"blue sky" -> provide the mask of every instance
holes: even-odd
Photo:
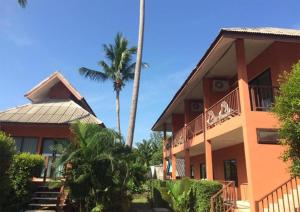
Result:
[[[122,32],[130,41],[132,46],[137,43],[139,0],[133,0],[29,0],[28,8],[22,9],[17,4],[17,0],[0,0],[0,110],[28,102],[23,96],[29,89],[58,69],[80,92],[88,101],[98,116],[109,127],[115,128],[115,99],[111,82],[101,83],[92,82],[82,78],[78,73],[78,68],[84,66],[97,69],[97,61],[103,59],[102,44],[112,42],[116,32]],[[136,126],[135,142],[148,137],[152,126],[161,113],[214,38],[222,27],[256,27],[267,26],[293,28],[300,28],[300,1],[264,0],[235,0],[223,1],[191,0],[187,1],[177,0],[146,0],[146,14],[144,60],[150,64],[150,68],[142,73],[140,93]],[[129,83],[121,93],[121,116],[122,132],[126,134],[127,130],[132,89],[132,83]]]

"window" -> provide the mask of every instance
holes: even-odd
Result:
[[[224,175],[225,181],[234,181],[236,186],[237,186],[238,182],[237,171],[237,165],[236,160],[225,160],[224,163]]]
[[[46,165],[47,170],[46,177],[62,177],[62,175],[64,168],[63,166],[55,167],[54,164],[57,156],[58,158],[59,154],[56,153],[56,148],[64,148],[67,142],[67,140],[65,139],[58,139],[48,138],[43,140],[42,153],[43,155],[48,156],[48,164]]]
[[[278,129],[257,129],[257,139],[259,144],[279,144],[279,136]]]
[[[43,140],[42,154],[45,155],[52,156],[55,152],[56,154],[55,150],[55,146],[58,146],[60,144],[63,146],[65,146],[67,141],[66,139],[58,139],[48,138]]]
[[[37,138],[29,137],[15,137],[16,148],[17,152],[26,152],[34,154],[32,153],[37,153],[37,144],[38,140]]]
[[[268,69],[262,73],[249,82],[251,100],[252,110],[257,111],[268,111],[274,101],[274,89],[272,86],[271,72],[270,69]]]
[[[207,178],[206,173],[206,167],[205,163],[201,163],[200,166],[200,179],[206,179]]]
[[[193,180],[194,178],[194,166],[192,164],[190,167],[190,176]]]

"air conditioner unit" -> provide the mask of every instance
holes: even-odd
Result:
[[[213,80],[213,89],[211,89],[215,92],[226,92],[229,88],[229,82],[225,80]]]
[[[202,112],[203,110],[203,103],[201,102],[192,102],[191,105],[191,111],[196,112]]]

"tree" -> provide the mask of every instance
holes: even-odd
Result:
[[[163,137],[162,133],[159,133],[155,132],[150,134],[150,138],[148,140],[144,139],[143,138],[142,142],[137,144],[136,152],[137,152],[139,162],[148,167],[151,165],[158,165],[162,163],[162,159],[163,155],[162,150],[163,152]]]
[[[125,85],[126,82],[134,78],[134,71],[135,63],[132,62],[132,57],[136,52],[136,47],[128,47],[128,40],[123,37],[121,33],[118,33],[115,38],[115,43],[113,44],[103,45],[104,52],[108,63],[106,61],[102,60],[98,63],[102,70],[98,71],[90,69],[83,67],[79,69],[80,74],[89,79],[96,81],[104,81],[109,79],[113,82],[113,86],[116,96],[116,102],[117,124],[117,128],[120,136],[121,136],[120,117],[120,92]]]
[[[65,185],[70,188],[70,198],[79,204],[82,211],[90,211],[102,208],[105,211],[125,211],[126,206],[130,201],[130,195],[129,184],[134,184],[138,186],[144,181],[146,172],[145,168],[139,164],[135,162],[135,158],[130,149],[124,144],[116,141],[118,138],[118,133],[110,129],[104,128],[100,128],[99,125],[79,123],[72,125],[72,131],[74,138],[71,142],[69,147],[60,152],[61,156],[57,160],[57,166],[66,165],[71,164],[71,169],[66,170],[66,180]]]
[[[131,109],[129,123],[127,136],[126,143],[130,148],[132,147],[134,134],[136,115],[137,109],[138,95],[139,91],[140,77],[142,62],[143,43],[144,35],[144,29],[145,9],[145,0],[140,0],[140,8],[139,29],[138,45],[137,54],[136,64],[135,68],[134,77],[133,91],[132,96]]]
[[[27,4],[27,0],[18,0],[19,5],[24,8],[25,8]]]
[[[286,148],[282,156],[282,157],[285,162],[289,161],[291,162],[290,169],[291,174],[295,176],[300,176],[300,85],[300,60],[297,64],[293,65],[291,72],[284,72],[281,76],[279,80],[280,84],[279,93],[275,100],[273,111],[276,114],[280,121],[281,125],[279,132],[280,137],[282,138],[281,142]]]

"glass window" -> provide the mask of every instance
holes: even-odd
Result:
[[[194,178],[194,166],[192,164],[190,167],[190,176],[193,180]]]
[[[16,148],[17,152],[27,152],[32,154],[37,153],[37,144],[38,140],[37,138],[27,137],[15,137]]]
[[[279,144],[279,134],[277,129],[257,129],[257,137],[258,143],[263,144]]]
[[[21,152],[22,144],[22,139],[23,141],[22,137],[16,137],[14,138],[16,146],[16,150],[17,152]]]
[[[224,173],[225,181],[234,181],[236,186],[237,186],[238,181],[237,172],[237,165],[236,160],[225,160],[224,163]]]
[[[202,179],[206,179],[207,178],[206,173],[206,167],[205,163],[201,163],[200,166],[200,178]]]
[[[60,144],[64,146],[65,144],[66,146],[67,140],[65,139],[59,139],[47,138],[49,139],[44,139],[43,141],[42,154],[47,155],[52,155],[54,151],[55,147],[56,146]]]

